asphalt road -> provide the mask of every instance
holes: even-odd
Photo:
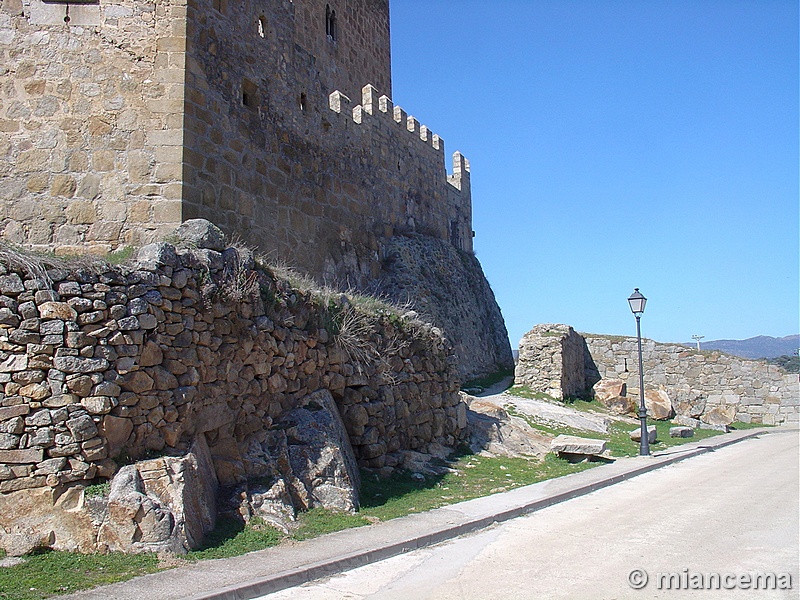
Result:
[[[473,534],[362,567],[334,577],[264,596],[263,600],[558,599],[742,598],[800,598],[800,445],[800,434],[796,430],[766,435],[717,450]],[[640,569],[648,575],[643,590],[631,587],[644,581]]]

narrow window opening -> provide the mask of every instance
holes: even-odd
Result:
[[[307,97],[305,93],[301,93],[300,95],[300,99],[299,104],[301,111],[306,111],[307,107]]]
[[[223,14],[227,14],[228,4],[228,0],[212,0],[212,4],[214,9]]]
[[[330,5],[326,5],[326,34],[328,38],[332,41],[336,41],[337,33],[337,29],[336,14],[335,10],[331,9]]]
[[[266,32],[266,19],[264,16],[260,16],[258,20],[258,33],[261,38],[265,38]]]
[[[243,106],[253,109],[257,108],[260,103],[260,95],[258,86],[252,81],[245,79],[242,83],[241,101]]]

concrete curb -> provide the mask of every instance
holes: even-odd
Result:
[[[742,431],[679,446],[650,457],[623,459],[627,463],[616,473],[610,473],[608,467],[586,471],[561,478],[562,481],[573,480],[575,485],[566,485],[564,490],[490,514],[469,518],[460,523],[448,523],[419,535],[414,535],[391,541],[377,547],[367,546],[359,550],[244,582],[191,596],[188,600],[247,600],[398,555],[402,553],[438,543],[577,497],[615,484],[648,472],[767,433],[783,431],[798,431],[794,429],[765,429]],[[526,488],[518,488],[496,496],[510,495]],[[575,477],[598,472],[604,477]],[[439,510],[457,510],[459,505],[452,505]],[[473,500],[460,504],[465,505],[477,502]],[[542,483],[525,487],[532,488]]]

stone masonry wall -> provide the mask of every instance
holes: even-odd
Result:
[[[6,241],[68,255],[84,251],[104,253],[126,244],[140,245],[173,230],[181,220],[186,8],[185,1],[147,2],[136,0],[117,0],[96,5],[70,6],[70,23],[64,22],[65,4],[45,4],[40,0],[1,0],[0,5],[0,232]]]
[[[308,28],[303,14],[324,15],[324,2],[308,6],[284,1],[269,3],[269,8],[258,2],[229,3],[225,14],[210,10],[200,1],[190,3],[188,15],[184,217],[203,217],[281,260],[328,283],[361,286],[372,283],[378,276],[387,239],[400,234],[419,233],[448,241],[464,251],[472,248],[471,203],[468,162],[457,153],[451,177],[447,175],[443,141],[383,95],[389,91],[366,85],[381,68],[351,64],[340,72],[325,57],[332,46],[318,26]],[[366,0],[337,8],[338,15],[377,4]],[[269,31],[261,38],[257,17],[260,11],[268,11]],[[361,45],[351,54],[378,61],[374,50]],[[351,88],[356,78],[363,77],[355,90]]]
[[[519,345],[519,357],[515,371],[515,382],[558,399],[583,396],[587,390],[584,366],[584,356],[586,345],[582,337],[569,326],[557,324],[540,324],[524,335]]]
[[[455,363],[438,332],[420,321],[381,311],[366,318],[348,299],[335,295],[321,299],[312,292],[303,292],[267,271],[254,270],[250,254],[225,247],[190,249],[160,243],[144,247],[133,267],[96,266],[74,269],[52,264],[46,270],[6,252],[0,276],[0,493],[111,477],[120,464],[152,454],[184,455],[198,435],[203,433],[221,486],[235,485],[248,477],[248,446],[264,436],[273,422],[315,391],[328,390],[336,401],[359,463],[371,468],[398,467],[403,451],[455,445],[465,428],[465,408],[458,398]]]
[[[651,340],[642,339],[645,387],[665,389],[677,414],[697,418],[712,411],[728,413],[732,420],[748,423],[777,424],[800,421],[800,375],[788,373],[777,367],[763,362],[739,358],[716,351],[701,352],[679,345],[658,343]],[[638,389],[638,354],[637,339],[583,334],[588,348],[586,372],[588,383],[593,384],[601,378],[621,380]]]

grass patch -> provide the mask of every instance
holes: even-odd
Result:
[[[676,425],[670,421],[654,421],[648,420],[647,426],[656,426],[657,432],[657,440],[649,445],[651,452],[657,452],[672,447],[722,434],[723,432],[715,430],[695,429],[693,438],[671,438],[668,430]],[[611,451],[612,455],[620,457],[635,456],[639,454],[639,442],[631,440],[629,433],[641,425],[634,425],[617,421],[609,427],[609,433],[607,437],[607,448]]]
[[[759,423],[745,423],[736,421],[730,424],[729,428],[733,430],[746,430],[759,428],[766,427],[774,427],[774,425],[770,425]]]
[[[472,391],[479,393],[485,389],[494,385],[506,378],[514,375],[514,369],[509,369],[507,370],[502,370],[484,377],[471,380],[462,384],[461,389],[469,394]]]
[[[477,455],[466,455],[449,464],[451,471],[443,475],[415,476],[409,473],[398,473],[386,479],[379,479],[373,474],[364,473],[362,477],[362,506],[359,514],[384,520],[421,512],[459,502],[500,492],[590,468],[593,463],[573,464],[549,454],[542,460],[502,457],[485,457]]]
[[[216,528],[205,538],[203,545],[200,549],[189,552],[187,556],[188,560],[200,560],[232,557],[278,545],[284,537],[282,533],[259,518],[254,518],[246,525],[234,517],[219,518]]]
[[[297,540],[304,540],[340,530],[368,525],[369,521],[361,514],[355,514],[343,513],[316,508],[307,512],[301,513],[298,517],[299,527],[291,535],[292,539]]]
[[[108,584],[157,571],[158,558],[153,554],[128,555],[119,553],[101,554],[82,554],[63,552],[47,551],[26,558],[24,563],[10,567],[0,568],[0,600],[37,600],[54,595],[70,593],[82,589]]]

